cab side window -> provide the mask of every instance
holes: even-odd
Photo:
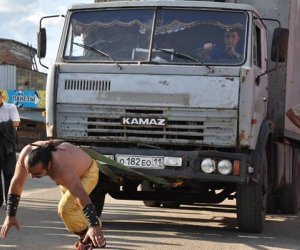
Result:
[[[254,25],[253,34],[253,61],[254,65],[255,65],[260,68],[262,67],[262,61],[261,44],[261,29],[256,25]]]

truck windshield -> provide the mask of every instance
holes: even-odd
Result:
[[[238,11],[213,11],[197,9],[170,9],[166,8],[130,9],[126,9],[110,10],[82,11],[74,12],[71,16],[67,39],[64,52],[64,60],[71,61],[96,62],[98,61],[112,63],[111,57],[116,62],[137,63],[186,64],[209,65],[240,65],[245,61],[247,25],[248,16],[246,12]],[[185,56],[175,56],[183,53]],[[97,50],[88,49],[89,46]],[[100,50],[103,54],[95,52]],[[192,58],[196,60],[188,60]]]

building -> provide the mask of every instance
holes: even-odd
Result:
[[[35,59],[37,52],[37,50],[31,46],[19,42],[14,40],[0,38],[0,90],[4,90],[7,102],[15,103],[19,111],[21,119],[20,127],[18,128],[19,146],[21,148],[26,144],[35,140],[44,139],[45,137],[45,119],[42,115],[42,111],[44,111],[45,94],[47,74],[38,71]],[[33,103],[26,102],[28,99],[33,100],[34,97]],[[38,105],[36,101],[36,100],[38,100]]]
[[[6,39],[0,39],[0,89],[24,89],[41,90],[45,90],[47,74],[38,71],[35,61],[35,57],[37,50],[31,46],[12,40]]]

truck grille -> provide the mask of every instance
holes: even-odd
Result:
[[[202,109],[176,108],[128,108],[112,106],[107,107],[90,106],[86,107],[82,106],[74,107],[74,105],[61,105],[57,106],[59,112],[57,129],[58,137],[68,140],[79,141],[102,142],[137,143],[160,144],[187,145],[209,145],[230,146],[236,144],[237,118],[237,110]],[[131,126],[121,124],[121,118],[125,116],[128,117],[140,117],[145,118],[149,117],[156,118],[166,118],[167,122],[166,126]]]

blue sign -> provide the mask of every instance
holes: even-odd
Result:
[[[9,103],[14,103],[17,107],[32,108],[45,108],[45,91],[25,90],[4,90],[4,95],[7,99],[5,101]]]

